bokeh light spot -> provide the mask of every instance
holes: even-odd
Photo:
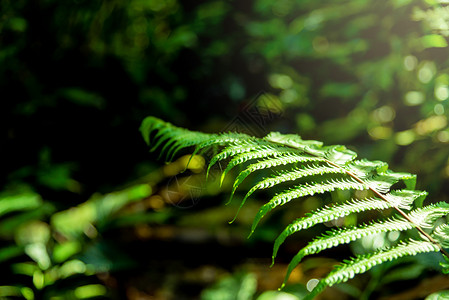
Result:
[[[449,141],[449,132],[445,130],[446,131],[442,131],[438,132],[437,136],[437,140],[442,143],[448,143]]]
[[[416,57],[411,55],[409,55],[404,58],[404,68],[409,71],[411,71],[415,69],[418,63],[418,61]]]
[[[368,133],[375,139],[388,139],[392,134],[392,130],[390,127],[382,126],[376,126],[376,127],[369,129]]]
[[[272,74],[269,78],[269,82],[272,87],[277,88],[283,89],[287,89],[291,88],[293,84],[293,80],[287,75],[281,74]]]
[[[423,93],[418,91],[411,91],[406,93],[404,101],[406,105],[413,106],[419,105],[420,104],[424,102],[425,98]]]
[[[388,234],[388,239],[393,242],[397,240],[400,236],[400,233],[397,231],[393,231],[389,233]]]
[[[446,100],[449,96],[449,87],[446,85],[438,85],[435,87],[435,91],[434,93],[436,98],[441,101]]]
[[[443,105],[441,104],[436,104],[434,107],[434,111],[436,115],[443,115],[445,111],[445,109]]]
[[[304,23],[304,27],[309,30],[314,30],[318,29],[318,28],[323,21],[324,20],[324,16],[320,13],[316,11],[313,11],[305,21]]]
[[[309,292],[313,290],[318,284],[319,282],[319,280],[315,278],[311,279],[307,282],[306,287]]]
[[[423,64],[423,66],[419,69],[418,74],[418,79],[423,83],[429,83],[435,74],[436,71],[434,70],[436,69],[434,63],[428,62],[427,62]]]
[[[396,114],[395,110],[390,106],[386,105],[374,110],[373,115],[374,119],[379,122],[381,123],[385,123],[390,122],[395,118]]]
[[[415,139],[415,133],[411,130],[407,130],[405,131],[404,131],[396,133],[395,140],[395,141],[398,145],[405,146],[411,144]]]
[[[447,124],[447,120],[445,116],[432,116],[428,118],[420,121],[416,124],[416,132],[420,135],[426,135],[437,130],[443,129]]]
[[[280,100],[284,103],[289,104],[287,103],[292,103],[298,100],[299,96],[296,90],[292,89],[286,89],[280,93]]]

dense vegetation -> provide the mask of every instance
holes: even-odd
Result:
[[[238,131],[263,138],[269,131],[296,133],[306,139],[343,144],[366,159],[387,161],[393,170],[418,174],[418,190],[428,190],[430,202],[447,202],[449,189],[449,130],[447,116],[449,96],[448,54],[449,14],[444,0],[393,0],[385,1],[341,0],[334,1],[292,0],[211,1],[149,0],[112,1],[0,0],[0,84],[2,95],[0,106],[0,188],[0,297],[74,299],[97,297],[121,299],[220,299],[273,299],[279,295],[301,298],[315,281],[328,273],[335,262],[356,253],[384,247],[398,236],[380,233],[358,243],[315,255],[296,268],[283,292],[278,292],[290,260],[317,232],[287,239],[278,254],[276,266],[269,268],[273,240],[294,218],[337,198],[338,194],[310,197],[276,212],[247,240],[252,219],[269,195],[260,193],[243,207],[233,225],[228,225],[239,205],[222,206],[232,189],[232,182],[225,178],[222,188],[212,172],[206,182],[206,159],[196,155],[184,172],[189,156],[179,156],[165,166],[155,153],[150,155],[138,129],[143,119],[150,114],[185,128],[209,132]],[[403,299],[418,299],[449,288],[449,279],[441,274],[440,253],[419,255],[375,268],[366,274],[323,293],[321,299],[386,298],[394,295]],[[355,223],[349,216],[329,226]],[[244,198],[238,189],[233,198]]]

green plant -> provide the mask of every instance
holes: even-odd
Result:
[[[130,223],[123,208],[152,195],[152,188],[147,184],[137,184],[126,189],[102,195],[96,194],[78,206],[65,210],[59,210],[50,202],[34,192],[24,187],[22,191],[3,191],[0,195],[0,237],[3,243],[0,247],[0,264],[6,273],[10,272],[10,276],[0,283],[0,299],[10,299],[7,297],[18,297],[29,300],[38,299],[83,299],[104,296],[109,293],[108,288],[95,276],[114,269],[127,268],[133,261],[120,256],[118,250],[104,250],[108,244],[98,237],[109,226],[117,221]],[[143,215],[134,213],[132,222],[139,222]],[[151,218],[151,212],[145,216],[147,223]]]
[[[207,176],[212,166],[220,162],[229,160],[221,176],[221,183],[232,168],[244,166],[237,176],[232,187],[231,200],[236,190],[249,175],[261,170],[279,170],[253,185],[242,200],[241,207],[250,196],[257,191],[288,183],[289,187],[281,189],[277,194],[261,207],[254,219],[251,231],[251,235],[263,217],[276,208],[298,198],[330,192],[347,190],[358,191],[352,199],[348,198],[336,203],[322,207],[297,219],[286,228],[275,241],[273,255],[273,262],[279,248],[288,236],[316,225],[371,210],[393,211],[390,217],[381,217],[366,224],[354,224],[340,228],[335,228],[314,239],[298,252],[289,265],[286,278],[305,256],[315,254],[326,249],[349,243],[377,233],[397,231],[402,234],[402,241],[388,247],[376,250],[344,261],[319,282],[307,298],[313,298],[329,286],[346,281],[380,264],[406,256],[413,256],[419,253],[441,252],[447,262],[449,256],[444,248],[449,246],[449,227],[447,220],[441,221],[449,212],[449,203],[443,202],[427,205],[422,205],[427,193],[415,190],[416,175],[390,171],[386,163],[380,161],[356,160],[356,153],[341,145],[325,146],[320,142],[311,140],[303,140],[297,135],[273,132],[262,138],[254,137],[239,133],[230,133],[210,134],[183,129],[153,117],[148,117],[142,122],[141,131],[146,142],[152,145],[151,152],[162,146],[160,153],[166,153],[167,159],[172,157],[183,148],[196,147],[192,155],[208,150],[213,152],[207,171]],[[443,264],[443,271],[447,271],[447,265]]]

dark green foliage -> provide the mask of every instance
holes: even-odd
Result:
[[[271,133],[263,138],[257,138],[242,134],[232,133],[210,134],[190,131],[172,125],[154,117],[147,117],[142,124],[141,131],[145,139],[151,146],[151,151],[155,151],[162,145],[160,152],[167,152],[167,156],[173,157],[179,149],[195,147],[194,154],[204,150],[215,151],[208,167],[208,172],[214,164],[220,161],[228,160],[227,168],[222,172],[221,183],[226,174],[233,168],[240,165],[244,167],[237,176],[232,187],[231,198],[238,187],[249,175],[255,172],[281,166],[282,171],[259,181],[247,192],[240,206],[257,190],[273,188],[287,182],[290,187],[286,189],[277,189],[277,193],[261,207],[254,219],[251,231],[253,233],[261,219],[274,209],[291,201],[305,197],[339,190],[368,191],[369,196],[364,198],[340,199],[340,203],[326,206],[311,212],[293,222],[277,238],[274,246],[273,262],[279,248],[287,237],[302,230],[352,214],[356,214],[369,210],[385,210],[393,208],[394,212],[392,216],[373,220],[368,224],[359,224],[355,226],[333,229],[309,242],[292,260],[288,268],[286,278],[305,256],[315,254],[326,249],[349,243],[377,233],[394,231],[402,233],[415,229],[419,234],[412,238],[403,233],[403,240],[389,248],[379,249],[375,252],[357,256],[340,264],[322,280],[307,297],[312,298],[322,291],[325,287],[349,280],[357,274],[364,273],[376,265],[406,256],[413,256],[419,253],[440,251],[446,256],[445,248],[449,242],[449,225],[444,223],[439,225],[436,221],[449,214],[449,204],[445,202],[419,207],[426,195],[423,191],[414,190],[416,183],[416,176],[408,173],[400,173],[389,170],[386,163],[379,161],[356,160],[356,153],[341,146],[324,146],[318,141],[302,140],[298,135]],[[405,187],[398,189],[393,187],[399,182]]]
[[[122,231],[141,233],[142,226],[155,233],[161,224],[150,220],[164,220],[182,236],[186,225],[178,219],[191,220],[190,213],[209,214],[202,205],[215,203],[204,198],[218,198],[217,164],[225,165],[221,176],[226,190],[229,181],[238,171],[238,179],[225,196],[247,203],[241,212],[254,212],[254,199],[277,191],[286,196],[287,189],[312,180],[329,191],[333,185],[324,185],[324,179],[348,179],[343,169],[324,164],[321,159],[306,153],[291,155],[290,149],[306,142],[295,143],[295,135],[276,137],[288,146],[274,148],[269,141],[236,134],[219,143],[196,151],[211,157],[208,174],[212,180],[203,183],[201,173],[193,175],[201,190],[215,192],[195,196],[200,205],[181,212],[166,191],[175,179],[191,179],[190,173],[173,177],[166,167],[177,172],[185,167],[185,156],[167,166],[159,166],[156,160],[159,154],[171,161],[188,140],[191,146],[207,146],[210,136],[186,131],[175,139],[159,139],[155,155],[149,155],[136,128],[148,113],[183,127],[217,132],[231,126],[260,137],[271,131],[300,132],[302,137],[350,145],[361,156],[388,161],[392,168],[418,174],[420,187],[430,192],[434,201],[446,201],[449,193],[449,142],[448,9],[444,0],[396,0],[382,1],[348,0],[319,1],[313,0],[214,0],[192,1],[170,0],[67,0],[0,0],[0,88],[2,92],[0,107],[0,264],[0,298],[23,294],[28,298],[75,297],[73,291],[85,284],[99,284],[111,299],[120,291],[136,289],[153,297],[170,291],[173,299],[185,298],[192,287],[176,289],[184,277],[177,268],[169,266],[163,271],[152,263],[155,248],[170,248],[170,243],[156,235],[122,240]],[[342,220],[333,218],[337,209],[348,224],[368,223],[377,210],[390,214],[390,204],[370,193],[357,193],[351,201],[329,203],[350,192],[332,191],[306,199],[304,207],[314,210],[323,197],[327,206],[309,214],[285,211],[300,200],[286,205],[259,228],[249,243],[228,255],[229,269],[241,267],[234,255],[256,243],[275,240],[273,234],[292,222],[275,243],[280,249],[274,270],[284,269],[284,257],[292,257],[297,229],[308,229],[302,233],[319,238],[323,224],[340,224]],[[138,285],[148,279],[133,268],[127,275],[110,272],[111,279],[120,282],[118,286],[98,281],[97,275],[79,274],[53,282],[55,270],[65,263],[61,253],[79,252],[67,260],[82,258],[91,244],[99,251],[89,251],[88,255],[113,252],[119,248],[139,249],[138,256],[129,249],[111,259],[114,265],[125,265],[128,254],[150,273],[156,273],[159,281],[149,290]],[[111,193],[137,183],[151,183],[156,201],[156,213],[147,198],[121,207],[120,197],[111,197]],[[225,225],[236,214],[233,207],[219,208],[210,219],[222,230],[241,233],[250,226],[241,214],[234,226]],[[417,208],[424,198],[404,190],[390,192],[388,199],[406,211]],[[384,173],[388,165],[362,161],[352,172],[359,174]],[[383,282],[370,285],[373,298],[399,293],[398,284],[391,288]],[[423,272],[406,272],[408,280],[419,280],[433,271],[418,257],[410,257]],[[79,232],[75,235],[61,237],[62,223],[50,220],[68,220],[63,212],[79,211],[68,228]],[[49,229],[51,238],[39,240],[40,246],[23,242],[23,238]],[[359,254],[366,237],[334,250],[333,254],[348,248]],[[276,117],[262,122],[247,117],[255,109]],[[392,265],[387,263],[372,271],[382,277]],[[192,298],[196,300],[210,282],[199,284]],[[388,191],[390,184],[382,185],[386,178],[377,177],[378,190]],[[35,266],[34,273],[16,267],[16,263]],[[45,251],[51,259],[57,257],[50,268],[45,268]],[[345,286],[362,287],[364,276]],[[281,284],[268,287],[259,284],[256,295]],[[179,257],[165,253],[161,256],[171,263]],[[393,233],[377,234],[387,244]],[[161,137],[173,130],[161,123]],[[443,239],[448,231],[443,227],[434,232]],[[188,261],[200,265],[205,263],[202,256]],[[41,274],[45,274],[45,287],[39,291]],[[184,200],[181,206],[190,201],[189,192],[185,189]],[[209,248],[210,244],[198,243],[196,249]],[[362,291],[366,299],[372,296],[367,288]],[[410,229],[410,237],[417,239],[415,229]],[[151,246],[152,255],[148,255],[145,245]],[[410,186],[415,180],[402,178]],[[149,213],[133,211],[137,206]],[[81,231],[81,223],[92,231]],[[96,230],[98,237],[86,236]],[[35,250],[24,252],[24,245]],[[327,256],[325,250],[315,256]],[[345,293],[359,299],[357,294]],[[97,259],[104,266],[105,259]]]

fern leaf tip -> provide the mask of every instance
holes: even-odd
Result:
[[[224,180],[226,174],[224,173],[223,172],[220,178],[220,187],[222,187]]]
[[[232,202],[232,201],[234,194],[235,188],[231,193],[231,194],[227,202],[226,201],[226,205],[227,205]]]

